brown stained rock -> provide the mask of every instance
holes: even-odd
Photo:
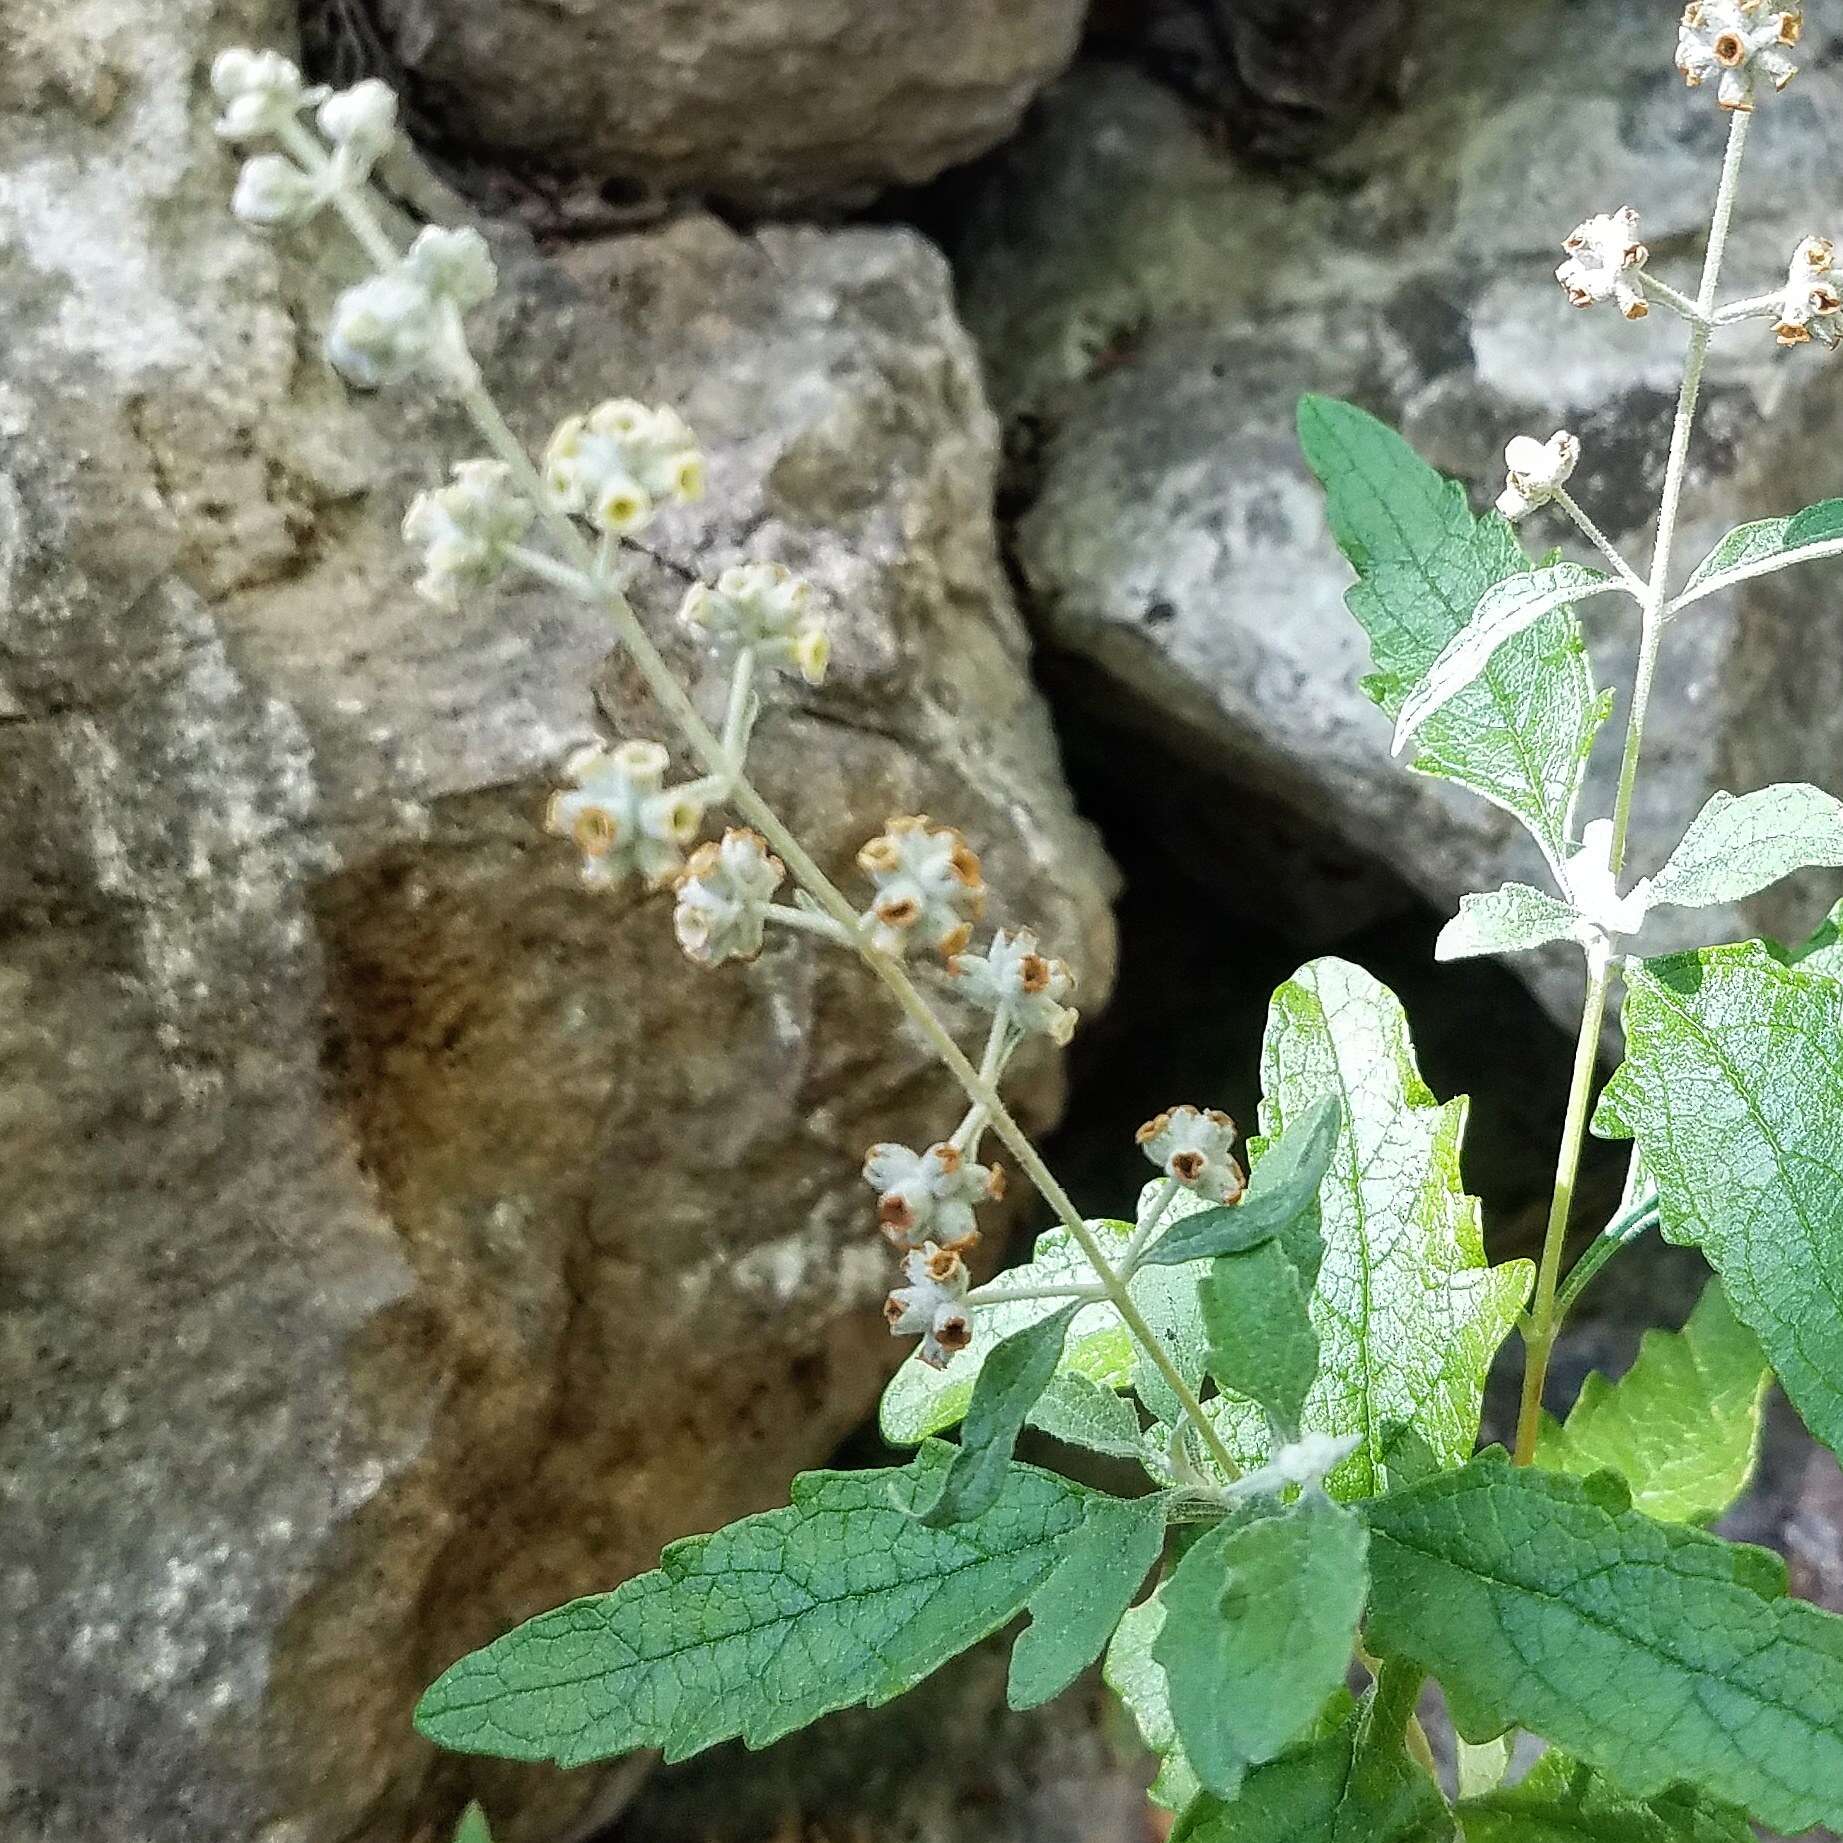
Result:
[[[547,0],[369,0],[379,31],[447,145],[515,168],[553,168],[607,182],[610,192],[631,202],[693,197],[751,211],[862,204],[887,186],[917,183],[989,149],[1012,131],[1031,98],[1072,58],[1085,12],[1084,0],[933,0],[916,7],[874,0],[626,0],[618,7],[549,4]]]
[[[0,688],[0,1739],[0,1835],[43,1843],[386,1843],[446,1835],[470,1770],[438,1760],[407,1726],[415,1693],[442,1666],[522,1615],[649,1567],[662,1542],[771,1502],[865,1413],[897,1347],[876,1312],[889,1275],[856,1166],[869,1140],[934,1135],[958,1115],[951,1094],[853,966],[780,942],[752,967],[700,974],[677,953],[659,903],[590,894],[538,823],[556,759],[578,735],[660,729],[595,616],[547,591],[516,589],[443,615],[416,601],[396,526],[407,498],[469,449],[460,419],[409,394],[353,398],[324,369],[313,330],[355,262],[331,224],[273,245],[225,215],[234,162],[212,138],[204,70],[226,43],[286,43],[281,0],[102,1],[81,13],[29,5],[0,81]],[[963,825],[983,851],[998,921],[1034,921],[1103,1002],[1112,956],[1108,867],[1069,807],[992,541],[993,428],[939,258],[902,231],[735,233],[700,220],[553,261],[500,234],[504,291],[477,327],[488,370],[525,434],[615,392],[679,401],[712,450],[709,500],[657,528],[661,553],[709,571],[745,556],[777,557],[810,574],[837,609],[834,683],[769,694],[758,775],[836,872],[892,810],[927,810]],[[552,1837],[619,1801],[626,1775],[483,1772],[501,1838]],[[723,689],[671,627],[680,578],[649,564],[634,588],[645,618],[713,704]],[[1061,1077],[1045,1056],[1019,1090],[1034,1125],[1054,1116]]]

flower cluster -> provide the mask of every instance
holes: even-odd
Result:
[[[720,842],[706,841],[693,851],[677,880],[674,925],[679,944],[693,961],[706,965],[754,958],[761,951],[770,905],[786,876],[783,864],[769,852],[766,842],[753,830],[731,828]]]
[[[749,649],[766,662],[798,671],[814,687],[823,682],[830,655],[829,640],[809,584],[778,563],[758,562],[731,567],[720,575],[714,587],[701,582],[689,589],[679,615],[684,624],[710,639],[728,656]]]
[[[1069,1043],[1080,1015],[1064,1003],[1074,988],[1074,975],[1063,961],[1042,956],[1034,931],[1023,929],[1015,932],[998,930],[986,955],[963,953],[950,958],[949,968],[964,996],[983,1009],[999,1016],[1020,1033],[1046,1035],[1059,1046]]]
[[[537,511],[517,489],[507,465],[490,460],[471,460],[455,464],[450,485],[418,494],[409,507],[402,524],[403,539],[423,550],[424,569],[416,584],[418,592],[437,606],[453,610],[463,592],[488,586],[503,569],[511,550],[523,540]]]
[[[1718,80],[1718,100],[1723,110],[1752,111],[1758,77],[1765,76],[1777,90],[1785,88],[1799,68],[1788,54],[1801,37],[1802,15],[1798,7],[1769,9],[1768,0],[1692,0],[1685,10],[1679,32],[1676,65],[1692,88],[1715,76]]]
[[[1507,487],[1496,502],[1499,512],[1514,524],[1535,509],[1552,501],[1572,477],[1582,452],[1577,437],[1560,430],[1545,444],[1525,435],[1513,438],[1506,446]]]
[[[885,1143],[872,1146],[867,1156],[863,1176],[878,1193],[877,1216],[884,1233],[897,1247],[912,1248],[931,1241],[953,1250],[971,1247],[980,1239],[974,1216],[977,1203],[1002,1197],[1006,1183],[1002,1166],[981,1166],[965,1156],[955,1144],[943,1141],[919,1153],[899,1144]]]
[[[1776,330],[1779,344],[1787,346],[1809,343],[1814,337],[1833,351],[1843,340],[1843,295],[1834,276],[1835,250],[1831,240],[1813,236],[1800,241],[1791,263]]]
[[[1203,1110],[1184,1104],[1159,1114],[1139,1128],[1136,1137],[1147,1157],[1169,1177],[1212,1203],[1227,1204],[1239,1200],[1244,1188],[1243,1172],[1231,1152],[1238,1132],[1233,1119],[1221,1110]]]
[[[908,1284],[891,1291],[884,1310],[894,1336],[921,1334],[923,1340],[916,1355],[930,1367],[943,1368],[952,1354],[968,1347],[972,1334],[970,1314],[964,1303],[971,1279],[959,1252],[928,1243],[907,1255],[902,1268]]]
[[[652,408],[631,400],[611,400],[584,415],[568,417],[555,431],[544,456],[544,479],[559,508],[587,519],[597,530],[615,537],[631,537],[646,528],[662,504],[695,502],[705,489],[705,460],[692,433],[680,415],[669,407]]]
[[[497,284],[496,271],[484,239],[474,230],[425,227],[394,267],[348,289],[335,305],[325,342],[328,361],[351,383],[366,390],[397,383],[422,370],[439,374],[457,358],[458,315],[488,299]]]
[[[1644,318],[1650,310],[1639,278],[1650,254],[1641,241],[1639,213],[1629,205],[1614,213],[1598,215],[1577,226],[1563,244],[1568,256],[1555,272],[1572,305],[1583,309],[1612,299],[1626,319]]]
[[[891,817],[884,833],[870,840],[858,853],[858,865],[871,877],[876,893],[862,920],[869,940],[878,951],[900,957],[915,943],[934,949],[949,959],[961,953],[971,941],[973,925],[983,914],[985,893],[980,861],[957,828],[931,825],[925,815]]]
[[[663,745],[635,739],[610,748],[594,743],[576,752],[564,766],[573,788],[553,794],[546,813],[546,831],[571,838],[583,852],[582,880],[594,887],[612,887],[635,874],[655,888],[669,884],[685,866],[684,853],[702,823],[703,807],[688,789],[665,786],[669,757]]]

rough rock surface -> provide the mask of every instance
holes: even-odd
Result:
[[[1031,98],[1073,57],[1085,9],[1084,0],[931,0],[920,6],[867,0],[629,0],[615,7],[536,0],[370,0],[385,39],[447,143],[524,168],[549,167],[589,176],[630,207],[690,194],[749,211],[862,203],[887,186],[917,183],[984,152],[1011,133]]]
[[[964,300],[1019,456],[1017,556],[1041,621],[1095,722],[1138,746],[1144,782],[1171,785],[1171,761],[1284,817],[1222,860],[1225,875],[1262,892],[1294,881],[1284,834],[1329,835],[1360,859],[1390,865],[1438,905],[1534,866],[1510,819],[1389,761],[1387,723],[1356,688],[1368,648],[1340,602],[1349,579],[1292,436],[1294,401],[1307,389],[1354,396],[1396,423],[1433,460],[1494,496],[1509,435],[1572,426],[1586,444],[1575,495],[1642,559],[1681,361],[1682,326],[1661,311],[1641,325],[1568,308],[1552,279],[1561,238],[1585,215],[1632,201],[1642,210],[1654,268],[1692,287],[1725,125],[1706,92],[1687,93],[1671,67],[1672,6],[1548,0],[1506,11],[1441,0],[1416,13],[1406,107],[1353,138],[1319,178],[1273,177],[1237,163],[1176,95],[1128,67],[1081,67],[995,166],[957,250]],[[1806,776],[1830,782],[1843,748],[1843,643],[1832,620],[1836,578],[1817,567],[1701,608],[1672,631],[1640,785],[1634,865],[1654,868],[1711,788]],[[1741,519],[1793,510],[1843,487],[1833,434],[1843,378],[1817,349],[1783,355],[1757,322],[1717,348],[1678,553],[1682,572]],[[1733,295],[1773,285],[1794,243],[1835,208],[1827,178],[1843,155],[1842,31],[1813,15],[1798,82],[1761,106],[1729,270]],[[1624,688],[1633,637],[1620,600],[1590,603],[1587,620],[1603,681]],[[1807,926],[1822,905],[1796,889],[1708,927]],[[1533,544],[1568,543],[1565,523],[1536,519]],[[1603,733],[1596,768],[1610,779],[1620,737]],[[1222,829],[1214,792],[1199,800],[1198,825]],[[1563,1006],[1572,968],[1548,987]]]
[[[866,1141],[926,1133],[954,1113],[948,1094],[851,966],[781,944],[750,969],[699,975],[678,954],[659,906],[589,894],[538,822],[558,752],[593,728],[645,734],[656,720],[592,616],[546,592],[519,591],[441,616],[417,601],[395,527],[407,497],[467,449],[459,418],[406,397],[349,398],[308,333],[355,264],[330,224],[283,248],[232,224],[203,72],[225,43],[287,43],[282,0],[94,0],[16,9],[0,91],[0,294],[10,351],[0,392],[0,1265],[0,1834],[32,1843],[387,1843],[446,1834],[465,1776],[410,1734],[412,1698],[435,1670],[524,1614],[649,1566],[661,1542],[769,1502],[865,1412],[896,1354],[875,1308],[888,1280],[855,1168]],[[502,235],[503,294],[479,323],[490,373],[526,433],[615,390],[679,401],[713,450],[709,501],[658,528],[661,551],[711,569],[743,555],[785,558],[837,602],[836,683],[770,700],[759,776],[834,867],[892,810],[952,815],[983,847],[1001,919],[1035,919],[1103,999],[1110,974],[1109,871],[1067,804],[990,525],[996,434],[938,257],[903,231],[735,233],[697,218],[661,234],[546,259]],[[622,1783],[512,1770],[480,1776],[504,1838],[561,1837]],[[662,636],[681,585],[661,567],[637,591]],[[1026,1093],[1037,1123],[1057,1106],[1059,1072],[1041,1062]]]

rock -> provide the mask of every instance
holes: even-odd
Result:
[[[407,498],[470,448],[460,417],[407,395],[349,397],[321,363],[314,331],[356,261],[331,222],[280,246],[235,226],[202,72],[225,43],[286,44],[283,0],[100,1],[79,14],[31,11],[0,77],[0,285],[10,348],[0,407],[0,1160],[8,1205],[0,1215],[0,1630],[0,1833],[41,1843],[388,1843],[447,1835],[471,1769],[436,1758],[408,1727],[415,1694],[441,1666],[526,1614],[650,1566],[662,1542],[767,1504],[864,1415],[899,1352],[876,1311],[888,1279],[856,1168],[866,1142],[935,1132],[958,1108],[854,966],[781,942],[752,967],[700,975],[677,952],[659,904],[590,894],[539,822],[559,752],[583,732],[654,733],[660,724],[592,613],[523,588],[441,615],[416,600],[396,526]],[[547,257],[500,232],[504,291],[477,327],[488,370],[524,434],[614,392],[678,401],[712,450],[709,500],[657,527],[660,553],[710,571],[742,555],[785,558],[838,606],[835,683],[768,699],[758,776],[835,870],[891,810],[951,815],[982,846],[1000,920],[1035,920],[1103,1003],[1111,965],[1110,872],[1068,804],[990,523],[996,436],[939,257],[903,230],[734,232],[697,217],[658,234]],[[617,1801],[626,1780],[509,1769],[477,1775],[502,1839],[556,1838]],[[662,564],[635,591],[662,640],[682,583]],[[1020,1091],[1036,1126],[1056,1112],[1060,1071],[1045,1057]],[[671,639],[707,704],[722,687]]]
[[[878,0],[632,0],[614,9],[536,0],[372,0],[384,35],[445,143],[515,168],[560,169],[601,182],[608,195],[634,207],[690,195],[751,212],[862,204],[888,186],[918,183],[986,151],[1012,132],[1029,101],[1074,55],[1085,0],[933,0],[925,7],[892,7]]]
[[[1391,868],[1443,911],[1463,892],[1534,873],[1535,859],[1505,815],[1390,763],[1387,724],[1356,688],[1368,647],[1340,603],[1349,578],[1292,435],[1295,399],[1307,389],[1357,397],[1487,500],[1501,487],[1501,448],[1510,434],[1572,426],[1586,444],[1576,495],[1642,561],[1682,355],[1681,325],[1660,311],[1643,325],[1568,309],[1552,279],[1561,238],[1584,216],[1631,200],[1642,209],[1654,268],[1690,286],[1719,160],[1724,118],[1671,71],[1671,22],[1662,9],[1544,0],[1513,13],[1440,0],[1416,13],[1408,106],[1351,140],[1319,178],[1265,176],[1233,161],[1175,95],[1126,67],[1084,67],[1058,87],[973,200],[957,250],[964,300],[1017,455],[1015,553],[1043,632],[1090,693],[1074,721],[1096,725],[1144,782],[1230,779],[1263,814],[1287,810],[1313,864],[1302,888],[1320,888],[1326,837],[1360,861]],[[1804,777],[1834,784],[1843,746],[1843,642],[1820,616],[1835,582],[1815,567],[1699,609],[1671,630],[1641,776],[1633,868],[1655,869],[1710,790]],[[1765,322],[1723,339],[1711,371],[1677,559],[1682,574],[1734,523],[1811,503],[1843,485],[1832,439],[1843,383],[1816,351],[1780,354]],[[1729,271],[1732,295],[1773,285],[1797,239],[1826,218],[1843,83],[1828,56],[1843,34],[1814,20],[1800,79],[1760,110]],[[1738,914],[1687,919],[1694,938],[1812,925],[1824,895],[1792,887]],[[1257,892],[1293,882],[1283,829],[1266,820],[1221,872]],[[1625,692],[1634,635],[1620,600],[1591,602],[1586,618],[1601,677]],[[1606,811],[1623,728],[1617,716],[1600,741],[1589,810]],[[1543,980],[1559,1013],[1578,988],[1578,955]],[[1564,520],[1538,517],[1531,543],[1573,545]]]

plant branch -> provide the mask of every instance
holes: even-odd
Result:
[[[1643,603],[1647,586],[1610,540],[1565,489],[1556,489],[1554,501],[1610,563],[1621,580],[1636,599]]]
[[[1708,319],[1707,313],[1696,302],[1645,269],[1640,275],[1641,286],[1647,297],[1666,306],[1683,318],[1693,323]]]

